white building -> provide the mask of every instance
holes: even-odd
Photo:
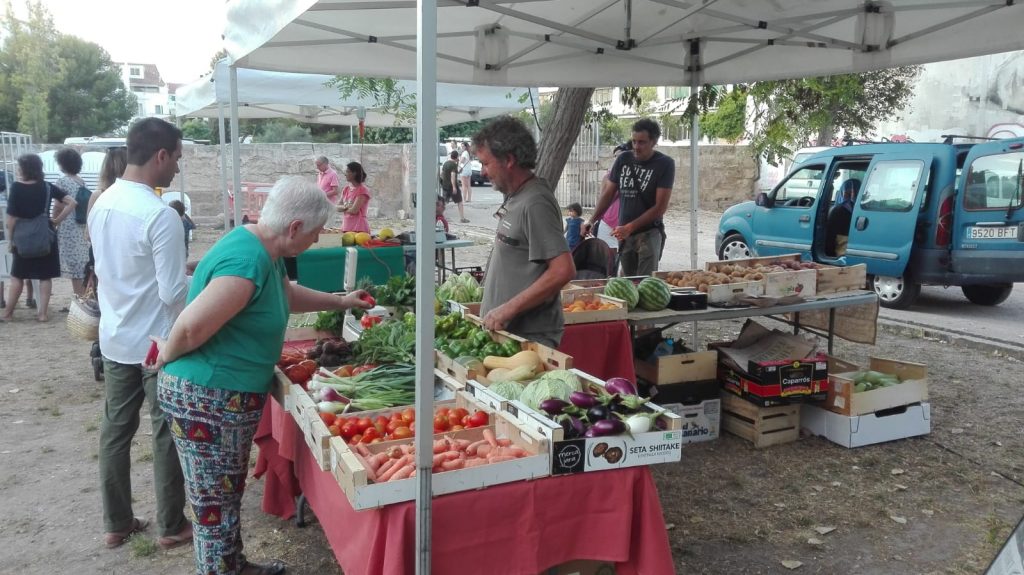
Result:
[[[163,81],[155,64],[127,63],[120,63],[122,71],[122,81],[126,88],[136,96],[138,109],[131,121],[144,117],[157,117],[169,120],[174,116],[174,92],[182,84],[167,83]]]

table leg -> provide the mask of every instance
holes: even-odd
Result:
[[[306,526],[305,520],[304,518],[306,509],[308,504],[304,494],[301,494],[295,498],[295,523],[296,527],[302,528]]]
[[[829,320],[827,341],[828,343],[828,351],[829,355],[833,354],[834,335],[835,335],[834,329],[835,325],[835,318],[836,308],[829,308]]]

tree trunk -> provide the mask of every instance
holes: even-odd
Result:
[[[594,88],[560,88],[555,97],[551,119],[548,125],[544,126],[538,153],[538,163],[535,173],[554,187],[559,180],[582,127],[583,120],[589,108]]]
[[[834,122],[830,122],[820,127],[818,134],[818,146],[832,146],[835,135],[835,127]]]

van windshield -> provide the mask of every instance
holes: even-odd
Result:
[[[980,157],[974,160],[967,173],[964,197],[964,209],[974,210],[1018,208],[1022,206],[1021,177],[1022,166],[1024,168],[1024,152],[1017,151],[1008,153]]]

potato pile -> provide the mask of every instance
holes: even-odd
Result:
[[[669,272],[664,279],[669,284],[678,287],[693,287],[702,292],[707,293],[709,286],[759,281],[764,280],[765,274],[806,269],[816,269],[820,266],[814,262],[800,262],[789,260],[779,260],[770,263],[750,266],[734,264],[727,261],[712,263],[708,263],[708,271],[689,271]]]

